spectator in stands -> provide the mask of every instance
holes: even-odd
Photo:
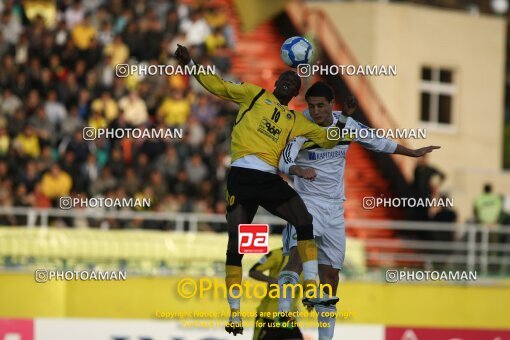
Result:
[[[92,113],[87,125],[89,127],[91,127],[95,129],[103,129],[107,127],[108,126],[108,122],[107,121],[100,112],[96,110],[92,110]]]
[[[75,25],[79,24],[83,19],[85,16],[85,10],[82,5],[80,0],[74,0],[72,5],[68,7],[67,8],[65,12],[65,19],[66,25],[69,30],[73,29]]]
[[[3,96],[0,99],[0,114],[7,115],[12,115],[15,111],[20,109],[22,105],[22,103],[18,96],[15,95],[10,88],[5,88],[3,92]]]
[[[489,227],[493,227],[499,223],[502,216],[503,208],[503,201],[502,196],[494,193],[493,194],[492,185],[488,183],[484,185],[484,191],[482,194],[475,198],[474,205],[474,215],[477,223],[483,224]]]
[[[70,195],[73,182],[71,176],[67,173],[61,170],[61,166],[55,163],[51,167],[50,171],[43,175],[41,182],[41,189],[43,194],[47,197],[53,201],[54,206],[57,206],[57,199],[61,197]]]
[[[136,173],[132,167],[127,167],[126,170],[125,175],[122,182],[124,187],[125,188],[129,195],[133,195],[139,190],[140,186],[140,181],[136,174]]]
[[[101,175],[96,178],[92,183],[90,187],[90,192],[91,196],[97,197],[97,196],[105,193],[110,190],[114,189],[118,183],[116,179],[112,176],[110,168],[106,165],[101,171]]]
[[[447,223],[453,223],[457,222],[457,213],[452,208],[445,205],[441,207],[439,211],[438,210],[430,220],[434,222]],[[447,231],[437,231],[431,232],[432,236],[428,239],[439,241],[454,241],[454,233]],[[447,194],[441,194],[440,199],[444,202],[449,198]]]
[[[11,141],[6,129],[5,124],[6,126],[6,120],[4,119],[0,119],[0,158],[7,156],[10,146]]]
[[[201,10],[196,9],[192,12],[189,20],[183,20],[180,27],[181,31],[186,32],[186,40],[189,45],[198,46],[203,54],[203,45],[207,37],[211,31],[209,26],[204,18]]]
[[[57,96],[57,92],[54,90],[49,90],[46,102],[44,105],[44,110],[50,123],[55,127],[60,127],[62,122],[67,116],[67,111],[65,107],[62,103],[58,101]]]
[[[164,177],[160,171],[158,170],[153,170],[150,175],[149,184],[151,187],[154,194],[154,204],[158,204],[158,203],[163,201],[165,196],[168,194],[168,186],[166,181]]]
[[[60,139],[63,137],[71,135],[81,127],[85,125],[83,121],[78,117],[78,110],[76,106],[71,106],[70,109],[69,114],[65,120],[61,122],[60,130],[61,134]]]
[[[179,170],[181,165],[179,160],[174,146],[172,145],[168,145],[164,154],[161,155],[156,162],[155,168],[159,171],[164,175],[167,182],[173,183]]]
[[[175,36],[179,33],[179,29],[180,23],[177,13],[178,12],[174,9],[171,10],[167,12],[165,23],[165,30],[169,36]],[[175,51],[174,49],[170,48],[170,51]]]
[[[205,124],[210,125],[218,113],[219,109],[218,106],[214,100],[212,100],[210,96],[203,94],[197,96],[197,99],[191,109],[193,116],[197,118],[201,124]]]
[[[37,166],[35,162],[31,160],[32,161],[28,161],[26,167],[21,176],[20,182],[24,184],[28,192],[33,192],[36,186],[40,179],[39,174],[37,170]]]
[[[110,64],[115,66],[115,65],[127,63],[126,62],[129,56],[129,49],[127,45],[123,41],[121,35],[116,35],[113,40],[113,42],[105,46],[104,50],[104,54],[111,57]]]
[[[187,98],[185,98],[183,90],[172,89],[170,93],[170,97],[165,98],[158,110],[158,117],[160,117],[167,126],[183,126],[186,122],[191,109],[191,105]]]
[[[120,148],[114,148],[111,152],[111,158],[109,161],[108,166],[110,167],[112,174],[115,178],[120,179],[124,176],[125,172],[126,165],[121,151]]]
[[[101,114],[107,121],[109,123],[116,119],[118,115],[118,107],[116,101],[112,98],[111,94],[107,89],[101,92],[101,96],[93,101],[91,105],[91,109],[100,112]]]
[[[148,113],[146,105],[144,101],[138,96],[138,92],[134,89],[129,95],[122,97],[119,101],[118,105],[121,110],[123,110],[125,120],[130,126],[134,127],[138,127],[146,123],[148,119]]]
[[[111,22],[110,22],[106,20],[101,23],[101,27],[98,34],[98,39],[99,43],[103,46],[106,46],[112,43],[115,35],[112,28]]]
[[[74,153],[76,162],[79,164],[82,164],[86,161],[89,154],[92,153],[92,145],[83,139],[83,130],[79,129],[80,130],[76,130],[72,136],[66,136],[62,141],[58,148],[60,155],[64,155],[68,151]]]
[[[23,132],[17,135],[13,143],[15,148],[18,152],[20,157],[23,158],[27,157],[30,158],[37,158],[40,154],[40,145],[38,136],[36,131],[32,125],[28,124],[24,128]]]
[[[197,187],[203,180],[209,176],[209,171],[203,162],[202,158],[199,154],[195,154],[186,162],[185,167],[187,174],[188,172],[189,182]]]
[[[417,165],[414,172],[414,181],[413,185],[416,198],[420,199],[424,199],[431,198],[432,196],[437,190],[433,185],[432,180],[434,176],[438,176],[441,182],[445,180],[445,175],[440,171],[433,167],[427,164],[427,156],[422,156],[424,157],[418,158]],[[429,221],[429,216],[428,207],[418,207],[414,209],[415,219],[421,221]]]
[[[225,72],[229,69],[230,65],[230,60],[229,55],[230,53],[228,49],[227,40],[223,33],[222,27],[216,27],[212,33],[208,35],[205,41],[206,50],[207,54],[213,63],[218,67],[221,72]]]
[[[83,51],[89,49],[92,40],[97,34],[96,29],[92,26],[91,22],[91,18],[90,14],[86,14],[80,22],[75,25],[72,31],[72,37],[75,45],[78,49]]]
[[[204,57],[224,56],[229,65],[232,46],[229,37],[232,29],[224,8],[190,9],[186,2],[178,0],[173,5],[163,0],[150,2],[138,1],[131,5],[121,1],[57,1],[57,18],[38,15],[29,19],[20,14],[33,3],[18,1],[16,11],[8,1],[4,7],[0,6],[0,150],[5,172],[0,177],[4,205],[18,204],[50,208],[53,199],[46,196],[48,178],[52,179],[54,164],[59,164],[62,173],[73,177],[69,195],[85,197],[102,181],[102,168],[108,168],[118,185],[105,193],[111,196],[124,192],[128,195],[149,194],[161,204],[150,208],[177,211],[213,211],[222,201],[230,125],[232,121],[231,107],[215,100],[187,76],[161,76],[120,78],[115,76],[115,65],[132,59],[141,60],[146,59],[149,64],[172,63],[173,44],[181,42],[196,45],[191,49],[198,62]],[[101,139],[93,141],[83,140],[83,127],[88,124],[98,127],[121,128],[125,127],[164,128],[171,126],[185,126],[185,137],[177,142],[161,139],[136,140],[124,138]],[[21,223],[8,215],[5,219],[10,224]],[[222,75],[227,79],[235,79],[226,71]],[[136,225],[144,226],[143,221],[137,221]]]

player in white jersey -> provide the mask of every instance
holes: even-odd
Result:
[[[359,143],[365,148],[376,152],[400,154],[411,157],[420,157],[440,147],[430,146],[418,149],[409,149],[389,139],[372,137],[369,133],[360,133],[366,126],[349,117],[356,110],[356,101],[352,97],[346,102],[347,109],[343,112],[332,110],[334,95],[333,90],[325,82],[317,82],[309,88],[305,96],[309,108],[302,113],[309,119],[324,127],[332,127],[338,121],[344,122],[349,137],[330,150],[321,148],[303,137],[297,137],[289,142],[280,157],[279,167],[281,171],[294,176],[294,188],[302,198],[313,217],[313,229],[318,251],[319,275],[320,283],[332,286],[332,293],[336,295],[340,271],[345,257],[344,190],[345,157],[351,141]],[[282,288],[285,283],[297,284],[301,268],[299,256],[295,248],[297,243],[295,228],[289,224],[283,233],[284,252],[291,255],[288,264],[280,274],[279,283]],[[337,313],[335,304],[324,305],[317,300],[309,299],[307,306],[315,308],[319,316],[319,322],[326,327],[319,327],[319,340],[332,340],[336,318],[328,317]],[[279,303],[280,311],[286,312],[291,309],[288,299],[282,294]],[[360,135],[368,138],[359,138]]]

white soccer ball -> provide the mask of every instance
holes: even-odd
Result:
[[[314,51],[312,46],[308,40],[304,38],[299,36],[295,36],[287,39],[281,46],[281,57],[284,62],[289,66],[294,68],[301,64],[309,64],[312,60]]]

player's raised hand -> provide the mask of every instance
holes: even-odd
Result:
[[[358,104],[356,98],[353,96],[351,95],[347,97],[343,105],[343,109],[342,113],[345,115],[350,116],[354,113],[357,108]]]
[[[180,64],[185,65],[189,64],[189,63],[191,59],[190,55],[186,47],[178,44],[177,46],[178,46],[174,54],[175,58],[179,61]]]
[[[441,147],[439,146],[428,146],[426,147],[425,147],[417,149],[414,150],[414,156],[417,157],[421,157],[426,154],[431,152],[436,149],[438,149]]]

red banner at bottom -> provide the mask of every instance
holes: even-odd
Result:
[[[510,340],[510,330],[489,330],[467,329],[450,329],[428,328],[410,328],[390,327],[386,327],[386,333],[385,340]]]

